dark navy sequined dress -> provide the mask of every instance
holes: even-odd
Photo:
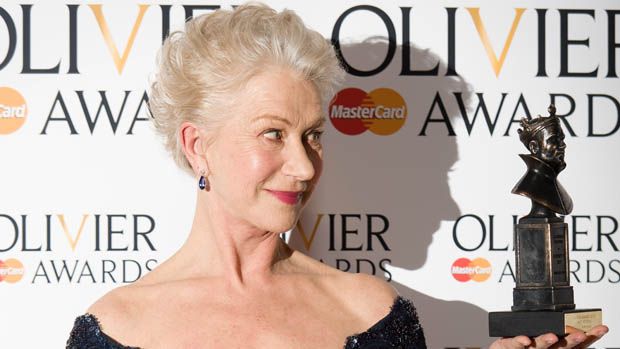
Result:
[[[387,315],[365,332],[348,337],[344,347],[346,349],[389,349],[393,348],[404,349],[426,349],[425,338],[415,308],[410,300],[398,296],[394,302],[388,315]]]
[[[365,332],[349,336],[345,341],[344,349],[426,349],[424,334],[415,309],[411,301],[399,296],[395,300],[388,314]],[[97,319],[92,314],[85,314],[76,319],[66,346],[67,349],[131,349],[138,348],[125,346],[108,336],[103,332]]]

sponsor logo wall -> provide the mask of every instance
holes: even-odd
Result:
[[[566,168],[558,177],[575,202],[574,212],[568,217],[571,280],[578,308],[603,307],[604,320],[613,331],[594,348],[620,348],[617,292],[620,282],[619,184],[620,116],[620,7],[614,0],[580,4],[557,1],[451,1],[436,1],[302,2],[265,1],[276,9],[291,8],[335,45],[348,74],[345,83],[324,106],[330,122],[325,137],[325,169],[321,182],[298,225],[285,237],[293,247],[344,271],[370,273],[390,281],[402,295],[412,298],[422,318],[430,348],[482,348],[491,343],[486,334],[486,312],[510,308],[514,275],[512,228],[515,221],[529,210],[529,200],[509,193],[526,169],[517,155],[526,151],[516,136],[520,117],[545,114],[549,103],[555,103],[567,137]],[[2,343],[8,348],[63,347],[75,318],[107,290],[136,280],[170,256],[184,241],[192,222],[196,182],[176,168],[151,128],[146,112],[149,79],[162,38],[183,26],[183,19],[236,4],[228,2],[94,2],[85,3],[4,1],[0,6],[0,283]]]

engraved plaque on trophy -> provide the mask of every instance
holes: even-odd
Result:
[[[524,118],[520,121],[519,138],[531,154],[519,154],[527,167],[527,171],[513,189],[512,193],[524,196],[531,200],[532,206],[528,215],[521,217],[514,227],[516,286],[513,290],[513,302],[512,311],[494,312],[489,313],[489,336],[494,337],[508,337],[523,335],[532,337],[551,332],[559,336],[566,335],[568,326],[586,331],[602,323],[602,309],[589,309],[579,310],[575,307],[572,287],[569,278],[568,229],[563,217],[572,211],[573,203],[567,192],[557,180],[557,176],[566,166],[564,160],[565,142],[559,118],[555,114],[555,107],[551,104],[548,117]]]

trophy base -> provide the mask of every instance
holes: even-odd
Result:
[[[572,286],[552,286],[550,287],[515,287],[513,290],[513,305],[510,309],[514,312],[523,311],[550,311],[575,310],[573,290]]]
[[[489,323],[489,335],[492,337],[511,337],[522,335],[533,337],[547,333],[553,333],[560,337],[566,335],[568,331],[567,328],[569,326],[585,332],[598,325],[602,325],[602,313],[601,309],[582,309],[580,310],[546,311],[518,311],[490,312],[488,317]]]

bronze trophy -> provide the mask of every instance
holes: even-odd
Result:
[[[563,337],[567,332],[567,325],[586,332],[602,322],[602,309],[576,310],[574,302],[573,291],[569,278],[568,230],[563,216],[572,212],[573,204],[567,192],[557,180],[557,176],[566,166],[564,159],[565,142],[559,118],[555,114],[555,108],[552,104],[548,109],[549,117],[525,118],[520,120],[519,138],[531,154],[519,154],[527,167],[527,171],[511,192],[531,199],[532,207],[528,215],[522,217],[514,227],[514,238],[516,269],[516,286],[513,290],[513,302],[512,311],[496,312],[489,313],[489,333],[491,337],[510,337],[519,335],[536,336],[550,332]]]

